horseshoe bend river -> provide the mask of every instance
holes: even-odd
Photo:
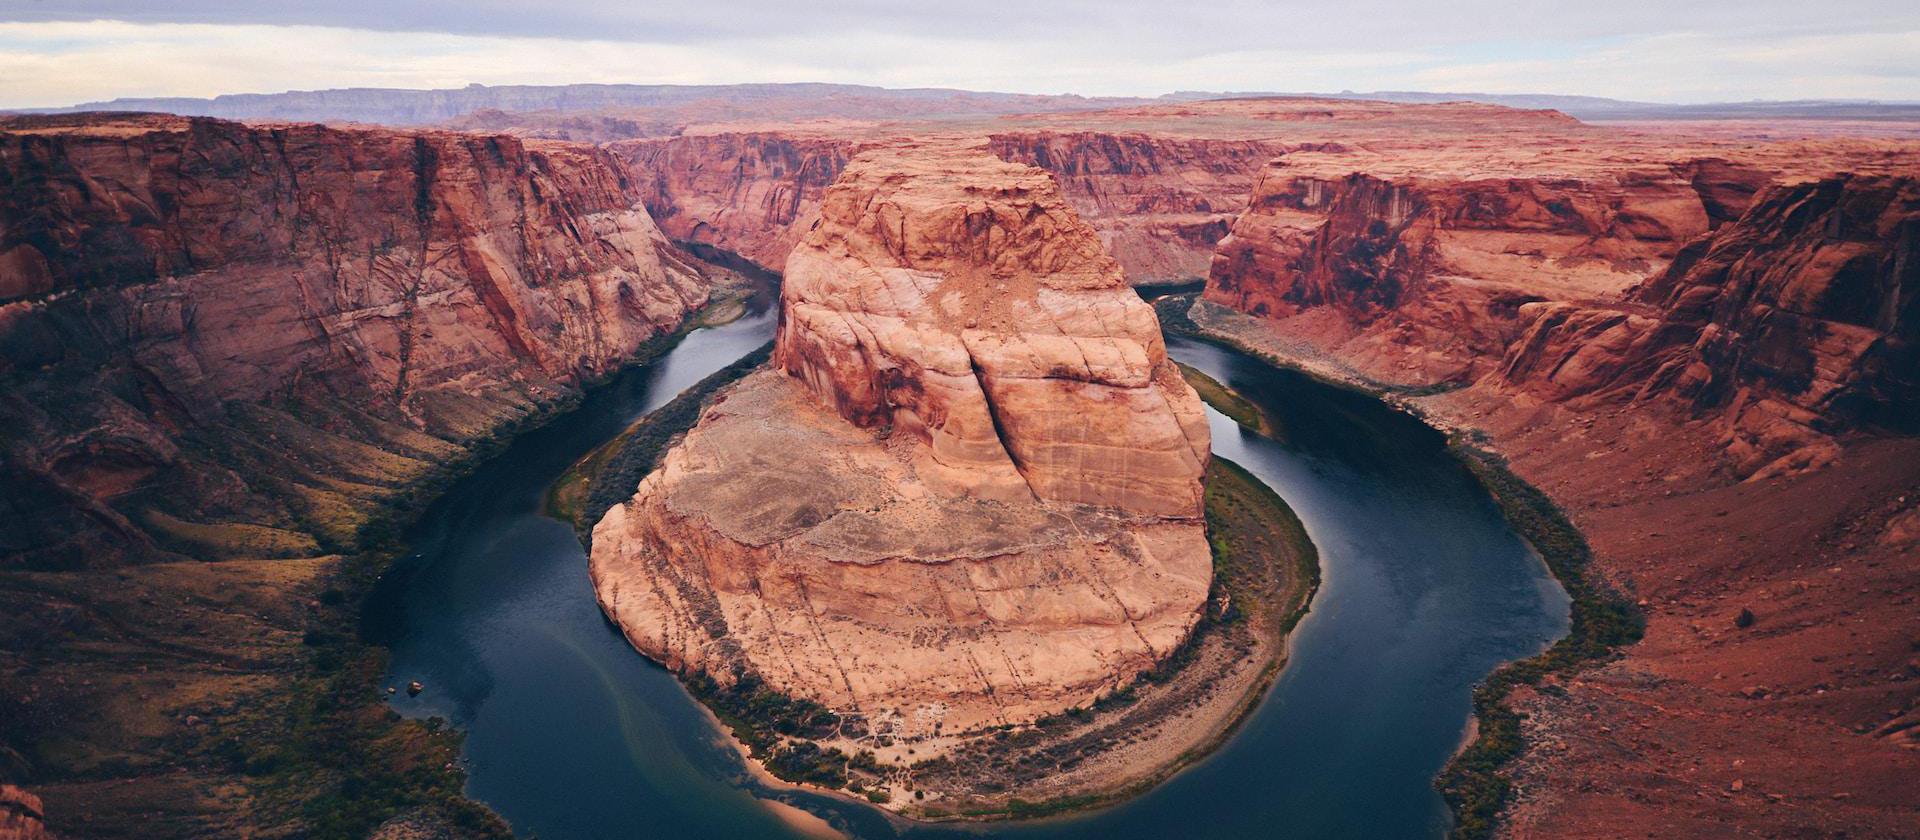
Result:
[[[1536,653],[1567,631],[1568,598],[1530,548],[1508,528],[1490,497],[1447,452],[1441,434],[1365,395],[1339,390],[1215,345],[1169,336],[1169,354],[1227,384],[1271,413],[1279,430],[1273,438],[1256,436],[1209,408],[1215,450],[1267,483],[1296,511],[1319,550],[1323,580],[1310,612],[1293,633],[1292,658],[1261,704],[1216,753],[1137,798],[1099,812],[1039,822],[932,826],[902,823],[868,807],[831,797],[768,787],[746,775],[739,755],[670,674],[642,658],[601,615],[589,584],[585,554],[569,525],[542,515],[544,492],[571,463],[686,388],[771,339],[776,317],[770,305],[755,304],[743,319],[693,332],[669,352],[593,391],[577,409],[523,436],[436,501],[409,536],[410,552],[383,580],[365,606],[364,633],[392,650],[390,685],[419,679],[428,689],[416,698],[396,694],[392,705],[408,717],[440,716],[466,732],[467,794],[493,808],[521,835],[544,839],[794,837],[794,829],[759,800],[776,799],[812,812],[853,837],[1186,838],[1441,837],[1450,818],[1431,781],[1464,736],[1472,686],[1502,663]]]

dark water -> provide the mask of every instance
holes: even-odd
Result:
[[[733,325],[696,332],[666,358],[595,393],[580,410],[520,440],[435,505],[414,536],[415,557],[392,575],[368,607],[369,634],[392,648],[395,684],[418,678],[429,688],[419,697],[394,699],[405,715],[441,715],[468,732],[469,794],[493,806],[522,834],[547,838],[783,836],[785,830],[754,797],[785,798],[862,837],[995,835],[1034,838],[1434,837],[1445,831],[1447,814],[1430,781],[1463,735],[1471,685],[1502,662],[1537,651],[1566,628],[1566,597],[1432,431],[1363,397],[1328,388],[1210,345],[1171,340],[1171,353],[1259,401],[1278,419],[1281,440],[1260,439],[1211,411],[1216,451],[1264,479],[1296,509],[1321,552],[1324,585],[1296,634],[1293,660],[1246,726],[1217,754],[1139,799],[1091,816],[1036,824],[934,829],[902,826],[867,808],[824,797],[765,790],[745,778],[737,758],[671,676],[641,659],[599,615],[588,582],[584,555],[568,526],[538,515],[544,490],[571,462],[645,412],[769,338],[773,315],[760,310]]]

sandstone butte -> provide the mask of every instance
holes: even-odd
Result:
[[[311,554],[321,546],[278,534],[355,509],[452,451],[439,443],[529,411],[579,377],[512,347],[453,261],[440,259],[447,297],[405,295],[418,205],[432,207],[434,254],[505,239],[506,286],[536,314],[576,297],[580,276],[625,267],[643,301],[678,290],[682,303],[589,313],[665,326],[700,297],[686,258],[648,233],[660,262],[608,252],[591,220],[650,213],[666,236],[730,248],[777,269],[821,218],[829,187],[862,152],[942,141],[1045,169],[1134,283],[1207,278],[1202,326],[1330,377],[1392,392],[1438,424],[1474,435],[1562,506],[1594,547],[1596,573],[1640,603],[1647,637],[1613,661],[1516,697],[1526,738],[1502,832],[1531,837],[1752,834],[1898,836],[1911,831],[1913,778],[1920,773],[1920,692],[1912,629],[1920,522],[1920,439],[1914,435],[1914,181],[1920,143],[1881,124],[1773,123],[1586,125],[1558,114],[1459,103],[1411,105],[1302,99],[1247,99],[931,122],[674,123],[676,135],[586,147],[429,131],[404,133],[139,117],[11,119],[0,133],[0,284],[5,466],[0,515],[31,527],[0,549],[11,565],[42,568],[134,553],[165,558]],[[74,575],[52,595],[0,587],[0,612],[125,645],[119,632],[63,617],[118,610],[174,656],[212,625],[262,661],[300,649],[294,584],[235,608],[184,597],[162,565]],[[81,680],[111,678],[122,696],[214,685],[207,659],[170,667],[76,667],[30,651],[43,708],[109,716]],[[475,369],[401,378],[391,325],[430,347],[447,339],[427,314],[473,328]],[[310,366],[279,366],[264,344],[196,374],[194,334],[314,336],[287,308],[318,318],[317,337],[291,341]],[[55,783],[35,793],[147,825],[152,816],[96,786]],[[256,295],[276,329],[245,329],[240,296],[264,270],[302,279],[297,296]],[[864,433],[791,377],[780,377],[823,434]],[[224,813],[189,795],[221,777],[182,774],[131,788]],[[157,531],[149,508],[193,524],[267,523],[269,532]],[[228,580],[302,579],[237,563],[192,565]],[[347,256],[340,281],[294,268],[328,252]],[[885,440],[899,470],[930,462],[893,434]],[[351,257],[389,244],[398,274]],[[182,605],[174,614],[138,607],[134,595]],[[91,341],[113,352],[82,358]]]
[[[356,529],[397,490],[462,454],[464,447],[627,363],[646,340],[675,329],[709,294],[705,268],[670,244],[653,224],[622,166],[592,147],[446,133],[261,125],[147,115],[11,118],[0,129],[0,300],[0,443],[5,446],[5,480],[0,482],[0,557],[45,568],[108,564],[115,558],[310,556],[354,543]]]
[[[1208,596],[1212,565],[1200,507],[1210,439],[1201,404],[1166,356],[1156,319],[1044,171],[967,151],[904,149],[859,154],[822,196],[818,220],[786,261],[782,319],[773,362],[725,392],[627,503],[612,508],[593,530],[591,572],[603,607],[642,652],[679,672],[702,672],[727,684],[751,673],[780,691],[864,718],[876,734],[916,737],[1026,722],[1092,701],[1168,655],[1189,635]]]
[[[1471,434],[1563,506],[1594,548],[1597,571],[1647,613],[1647,638],[1614,662],[1519,699],[1527,744],[1503,832],[1546,837],[1689,831],[1902,833],[1910,821],[1920,715],[1911,631],[1920,529],[1920,446],[1915,437],[1915,181],[1920,155],[1911,127],[1778,123],[1586,125],[1559,114],[1458,103],[1416,106],[1301,99],[1242,99],[940,123],[688,125],[679,137],[620,141],[609,148],[653,174],[646,200],[667,231],[777,261],[817,217],[824,187],[852,152],[942,136],[1048,169],[1136,283],[1205,277],[1206,292],[1192,313],[1204,328],[1331,378],[1393,393],[1439,425]],[[1750,629],[1732,623],[1747,608],[1759,617]]]

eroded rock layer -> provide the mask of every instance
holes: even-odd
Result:
[[[707,296],[698,268],[660,235],[615,159],[591,148],[468,135],[241,124],[154,116],[14,118],[0,134],[0,354],[0,415],[8,479],[0,493],[0,516],[19,525],[0,537],[0,555],[59,565],[178,552],[201,557],[302,555],[351,544],[366,516],[393,490],[460,455],[462,446],[618,367],[648,339],[672,329]]]
[[[754,374],[725,393],[627,504],[613,508],[593,531],[592,567],[602,605],[642,651],[674,668],[729,682],[751,672],[784,692],[869,717],[881,731],[921,734],[1027,721],[1087,702],[1169,655],[1191,631],[1210,587],[1211,563],[1199,506],[1209,440],[1200,403],[1167,359],[1152,312],[1126,286],[1092,230],[1068,208],[1047,173],[973,153],[912,150],[871,152],[855,159],[822,201],[821,221],[790,257],[774,369]]]
[[[719,246],[776,271],[783,269],[785,258],[817,217],[820,198],[860,145],[847,139],[787,135],[776,132],[728,132],[715,134],[613,143],[608,148],[628,163],[654,218],[672,238]]]
[[[1714,158],[1656,161],[1548,160],[1531,151],[1523,154],[1482,153],[1473,169],[1421,168],[1407,158],[1356,159],[1351,153],[1294,152],[1274,162],[1214,258],[1205,299],[1265,319],[1275,332],[1380,382],[1420,386],[1480,382],[1537,399],[1582,405],[1670,396],[1697,415],[1723,419],[1731,467],[1742,476],[1830,461],[1833,435],[1865,423],[1896,426],[1913,412],[1912,230],[1915,223],[1912,178],[1872,174],[1781,178],[1771,169]]]
[[[1162,137],[1135,131],[1007,131],[966,140],[1003,159],[1044,169],[1054,175],[1067,202],[1095,229],[1131,284],[1184,281],[1205,277],[1213,247],[1245,204],[1261,166],[1293,145],[1269,140]],[[867,148],[913,144],[894,135],[814,130],[731,131],[612,143],[609,148],[629,163],[656,221],[675,239],[696,241],[729,249],[776,271],[818,217],[821,197],[852,156]]]
[[[1004,132],[988,137],[988,149],[1001,158],[1042,168],[1054,174],[1069,202],[1092,224],[1133,284],[1189,281],[1206,277],[1214,247],[1247,202],[1258,173],[1266,162],[1294,147],[1275,140],[1168,137],[1137,131]]]
[[[1782,186],[1766,191],[1738,221],[1690,244],[1668,270],[1631,295],[1644,310],[1547,304],[1522,307],[1528,330],[1506,353],[1497,375],[1500,384],[1558,402],[1587,406],[1671,396],[1698,414],[1717,416],[1733,466],[1742,474],[1766,475],[1830,462],[1839,452],[1831,436],[1865,426],[1912,433],[1920,430],[1920,242],[1920,180],[1857,175]]]
[[[1773,142],[1749,125],[1701,136],[1679,128],[1510,133],[1491,144],[1466,135],[1382,139],[1341,158],[1290,153],[1274,164],[1219,252],[1206,296],[1189,314],[1203,328],[1327,376],[1383,391],[1504,462],[1560,505],[1594,551],[1591,570],[1644,612],[1646,636],[1610,660],[1514,692],[1524,739],[1500,836],[1575,837],[1660,832],[1898,836],[1912,817],[1910,782],[1920,764],[1920,698],[1910,665],[1920,450],[1915,434],[1915,185],[1920,146],[1898,138]]]
[[[1489,370],[1520,328],[1518,307],[1538,301],[1613,301],[1673,258],[1680,248],[1740,209],[1767,174],[1716,160],[1630,163],[1600,168],[1491,157],[1470,169],[1420,168],[1416,160],[1374,159],[1349,154],[1301,152],[1277,160],[1266,170],[1251,203],[1220,247],[1209,275],[1208,299],[1260,317],[1294,321],[1296,329],[1391,379],[1427,382],[1471,379]]]

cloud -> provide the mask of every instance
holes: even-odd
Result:
[[[1693,102],[1761,99],[1860,98],[1895,100],[1920,100],[1920,29],[1905,31],[1754,38],[1688,33],[1655,36],[1600,46],[1558,59],[1445,64],[1416,71],[1411,78],[1420,89],[1506,93],[1552,91],[1657,101]]]
[[[1271,6],[1222,0],[1201,20],[1170,21],[1165,7],[1110,3],[1035,3],[1025,16],[1006,3],[958,4],[934,17],[904,13],[896,3],[840,3],[810,18],[788,2],[757,4],[763,16],[742,22],[717,11],[741,4],[715,0],[704,17],[690,12],[702,3],[579,4],[554,16],[519,14],[529,35],[498,34],[506,8],[499,0],[475,0],[460,26],[429,27],[422,13],[436,4],[391,2],[393,14],[375,15],[373,3],[260,5],[184,0],[159,12],[119,10],[136,20],[71,20],[0,4],[0,17],[37,17],[0,23],[0,107],[56,106],[123,96],[192,96],[356,86],[442,88],[468,84],[683,83],[815,81],[1056,93],[1153,95],[1179,89],[1317,91],[1386,89],[1574,93],[1673,101],[1803,97],[1920,98],[1920,19],[1872,31],[1785,30],[1760,23],[1797,19],[1791,10],[1738,30],[1636,32],[1615,17],[1569,12],[1555,29],[1523,15],[1535,36],[1499,38],[1509,24],[1476,35],[1411,5],[1355,0],[1335,13],[1281,2],[1302,17],[1277,23]],[[354,15],[370,20],[414,22],[418,30],[338,26]],[[27,4],[39,12],[119,5],[115,3]],[[1497,5],[1470,0],[1457,9],[1471,17]],[[595,20],[603,27],[595,37],[569,33]],[[1234,26],[1235,16],[1266,24]],[[294,12],[325,5],[326,15]]]

